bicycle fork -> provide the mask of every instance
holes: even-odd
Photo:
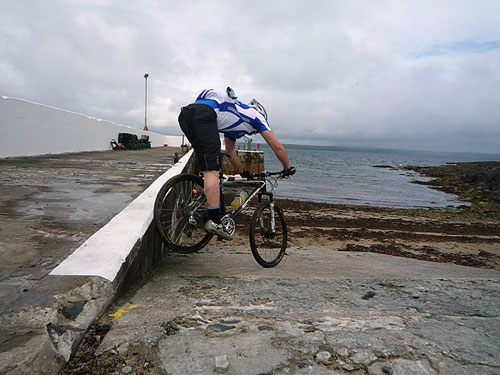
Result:
[[[269,196],[270,214],[271,234],[275,234],[276,233],[276,229],[275,214],[274,208],[273,193],[269,192],[265,194]],[[265,230],[265,225],[263,216],[261,215],[259,219],[260,221],[260,227]],[[259,197],[259,200],[261,200],[261,197]]]
[[[271,228],[272,234],[275,234],[276,232],[275,217],[274,206],[274,202],[270,201],[270,206],[271,224]]]

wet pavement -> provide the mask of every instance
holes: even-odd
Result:
[[[85,284],[88,280],[84,277],[67,278],[48,276],[48,273],[143,191],[159,176],[173,165],[175,153],[181,149],[171,147],[141,150],[90,152],[0,159],[0,353],[4,353],[26,342],[38,333],[43,309],[51,307],[59,294],[65,293]],[[39,312],[26,317],[19,315],[29,310]]]

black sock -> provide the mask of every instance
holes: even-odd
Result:
[[[208,207],[208,218],[214,222],[215,224],[219,224],[220,222],[220,207],[218,206],[214,206],[212,207]]]

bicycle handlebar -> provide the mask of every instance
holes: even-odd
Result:
[[[273,176],[277,176],[277,178],[283,179],[291,177],[292,176],[283,176],[283,171],[273,172],[266,171],[266,172],[257,173],[251,174],[251,177],[245,177],[241,179],[245,179],[249,181],[261,179],[265,179],[268,177]],[[235,176],[228,176],[229,180],[232,181],[236,181],[234,180],[238,178]]]
[[[282,171],[276,172],[271,172],[268,171],[260,173],[252,174],[252,177],[261,178],[269,177],[275,175],[276,175],[280,176],[282,173]]]

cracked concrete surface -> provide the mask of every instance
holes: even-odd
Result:
[[[100,292],[93,291],[85,297],[85,288],[105,288],[104,294],[111,293],[110,286],[95,278],[87,277],[48,277],[48,273],[143,191],[160,175],[172,166],[175,152],[180,152],[180,148],[158,148],[145,150],[89,152],[0,159],[0,272],[0,373],[30,373],[26,368],[31,368],[36,373],[53,373],[63,364],[51,345],[59,346],[57,352],[64,353],[65,359],[69,356],[64,337],[74,333],[57,331],[52,337],[60,341],[50,343],[48,323],[58,322],[75,325],[75,334],[82,335],[95,316],[97,303],[102,305]],[[83,308],[83,312],[75,322],[63,316],[64,308],[85,300],[89,301]],[[29,366],[23,369],[17,367],[21,364]],[[65,340],[73,343],[79,340]]]
[[[154,352],[157,359],[155,374],[214,374],[216,356],[226,355],[230,364],[228,374],[406,374],[500,374],[500,320],[499,316],[500,272],[446,264],[404,259],[384,255],[341,252],[328,248],[289,249],[289,254],[276,269],[264,270],[255,263],[249,250],[211,247],[200,253],[187,256],[172,254],[140,285],[118,301],[108,312],[131,304],[138,306],[115,321],[96,352],[98,356],[110,352],[127,359],[131,348],[143,346]],[[417,277],[408,270],[427,269],[423,277]],[[311,265],[317,269],[315,273],[310,272]]]

